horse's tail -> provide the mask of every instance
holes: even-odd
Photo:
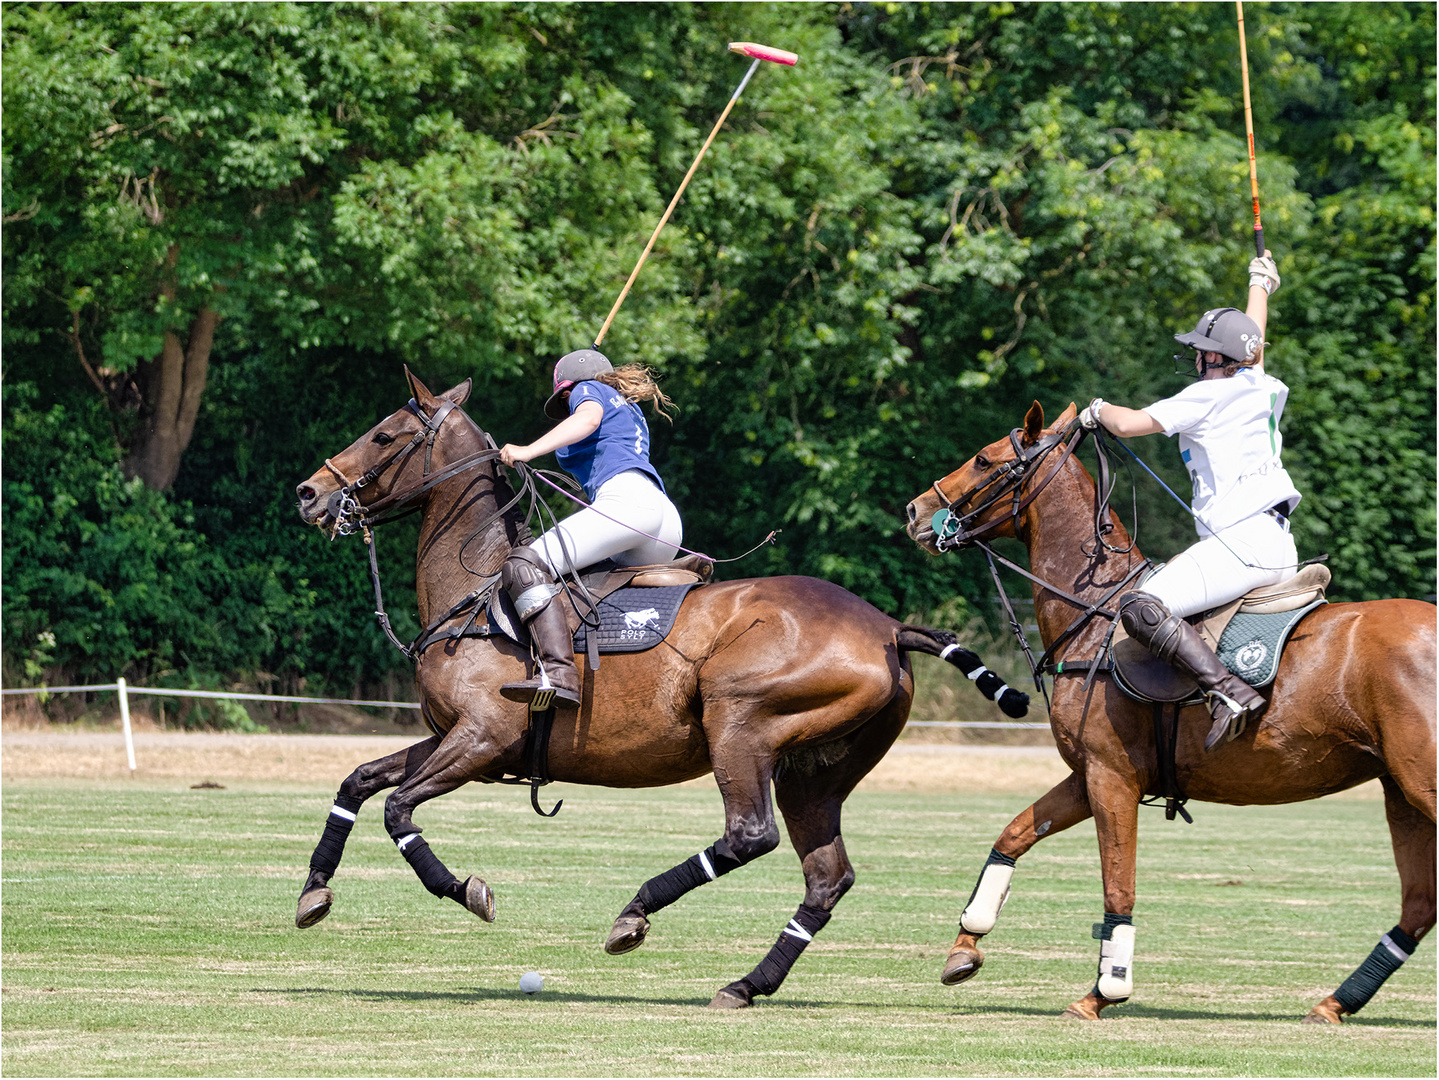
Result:
[[[902,624],[897,630],[897,644],[900,649],[938,657],[957,667],[973,681],[986,698],[997,702],[1002,712],[1013,719],[1027,715],[1030,696],[1006,685],[1000,677],[985,667],[977,654],[958,644],[956,636],[952,632]]]

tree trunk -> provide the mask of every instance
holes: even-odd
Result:
[[[148,488],[162,491],[172,486],[178,473],[181,458],[191,438],[206,382],[209,357],[219,316],[212,308],[200,308],[192,323],[185,343],[172,331],[166,333],[160,355],[138,368],[137,378],[143,398],[140,417],[140,427],[125,463],[126,476],[139,476]]]

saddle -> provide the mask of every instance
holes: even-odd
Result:
[[[1205,612],[1189,620],[1230,671],[1255,688],[1266,686],[1275,678],[1283,646],[1301,619],[1313,609],[1327,602],[1324,593],[1332,575],[1325,566],[1309,565],[1285,581],[1258,589],[1220,608]],[[1204,699],[1197,684],[1129,638],[1120,622],[1115,621],[1110,651],[1116,683],[1129,697],[1145,702],[1182,705],[1198,703]]]
[[[674,562],[628,567],[605,562],[581,571],[578,585],[567,577],[564,609],[573,634],[575,655],[586,654],[591,669],[598,669],[600,653],[642,651],[660,643],[671,631],[681,602],[691,589],[707,583],[713,575],[714,561],[691,554]],[[521,645],[529,644],[529,636],[504,589],[496,589],[489,598],[485,636],[500,634]]]

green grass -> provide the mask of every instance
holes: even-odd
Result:
[[[1398,893],[1381,802],[1337,799],[1270,809],[1195,805],[1194,827],[1147,810],[1141,824],[1136,997],[1097,1025],[1059,1020],[1060,1010],[1091,987],[1098,950],[1088,930],[1103,914],[1092,825],[1046,840],[1022,862],[981,976],[961,988],[940,987],[936,977],[985,852],[1024,797],[857,794],[847,805],[845,837],[859,880],[778,995],[741,1014],[704,1009],[716,988],[749,971],[801,900],[799,865],[788,845],[660,912],[646,946],[622,958],[601,952],[611,920],[643,880],[713,841],[722,821],[717,793],[701,786],[638,793],[551,786],[567,805],[552,822],[533,815],[522,788],[471,787],[421,808],[417,817],[434,849],[456,873],[478,872],[496,888],[499,918],[492,926],[425,892],[381,830],[378,799],[363,810],[335,883],[338,904],[328,920],[305,932],[292,926],[298,888],[331,799],[326,789],[235,783],[222,790],[190,790],[182,785],[14,780],[3,791],[3,1070],[8,1075],[1082,1075],[1431,1076],[1435,1075],[1435,955],[1428,943],[1359,1016],[1339,1029],[1298,1024],[1310,1005],[1337,986],[1397,919]],[[516,983],[531,968],[546,975],[545,991],[527,999]]]

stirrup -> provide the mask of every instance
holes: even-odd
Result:
[[[529,706],[530,712],[542,712],[551,707],[555,696],[555,690],[542,661],[537,661],[538,672],[540,679],[540,685],[531,700]]]
[[[1205,753],[1213,752],[1223,742],[1231,741],[1243,733],[1247,725],[1249,709],[1228,696],[1218,691],[1207,691],[1206,696],[1213,710],[1216,698],[1221,706],[1228,711],[1228,715],[1221,714],[1213,717],[1213,723],[1204,743]]]

